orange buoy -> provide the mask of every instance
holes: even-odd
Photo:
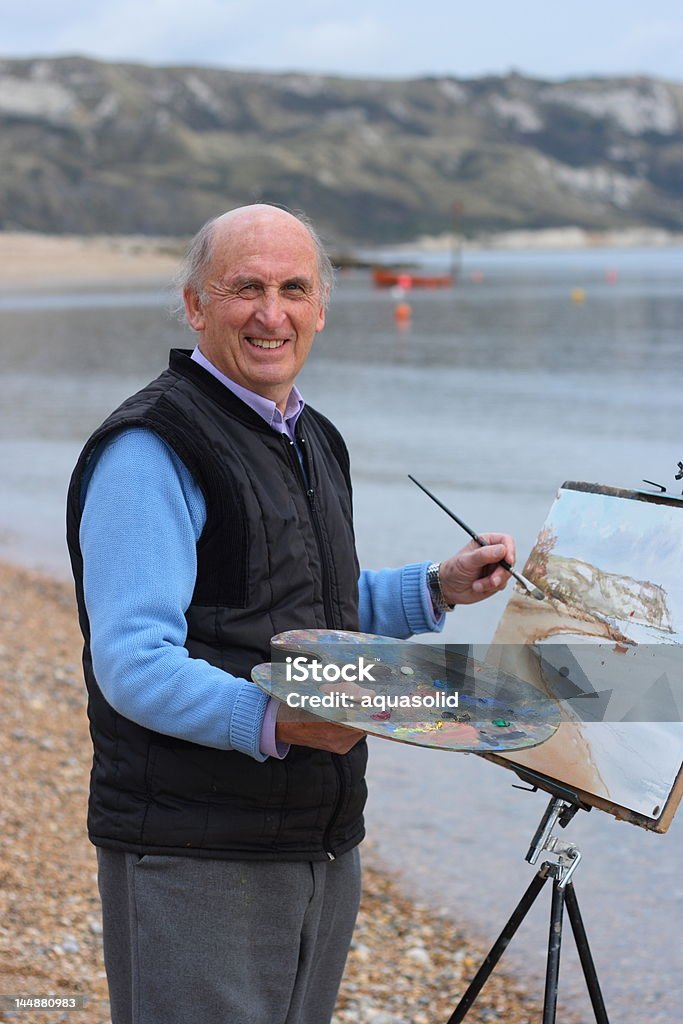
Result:
[[[394,308],[394,317],[397,323],[406,323],[412,319],[412,308],[408,302],[398,302]]]

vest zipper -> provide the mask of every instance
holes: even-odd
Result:
[[[315,502],[315,492],[310,483],[312,476],[312,466],[304,437],[297,438],[304,458],[307,464],[308,480],[294,446],[296,442],[292,441],[283,434],[283,438],[289,451],[291,460],[295,465],[295,472],[308,500],[322,568],[323,601],[326,623],[330,629],[335,627],[328,566],[324,551],[323,535],[319,520],[319,512]],[[345,783],[339,755],[331,754],[338,781],[338,794],[334,810],[328,822],[323,839],[323,848],[330,862],[336,858],[336,854],[331,848],[330,836],[340,814],[344,797]]]
[[[328,628],[335,628],[335,620],[333,608],[329,570],[325,553],[323,534],[319,519],[319,510],[316,504],[316,497],[314,488],[309,484],[312,477],[312,466],[303,436],[296,439],[302,447],[302,454],[307,463],[308,479],[307,481],[300,459],[295,449],[296,443],[283,434],[282,436],[287,446],[291,460],[294,466],[296,475],[308,500],[312,522],[321,563],[322,573],[322,580],[323,602],[326,624]]]
[[[345,785],[343,774],[343,770],[340,763],[340,757],[337,753],[331,755],[337,775],[339,791],[333,814],[330,818],[323,837],[323,848],[329,860],[331,861],[336,859],[336,854],[331,848],[330,838],[332,831],[341,811],[342,798]]]

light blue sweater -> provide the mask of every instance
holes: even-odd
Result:
[[[234,677],[202,660],[191,658],[186,648],[186,611],[191,601],[196,575],[196,545],[207,516],[202,492],[181,460],[154,432],[136,427],[117,434],[93,459],[84,483],[80,541],[84,559],[84,596],[91,629],[91,646],[95,675],[106,700],[122,715],[152,730],[212,747],[240,750],[260,761],[265,759],[258,744],[269,698],[250,681]],[[436,619],[426,586],[426,562],[376,572],[362,571],[359,582],[360,630],[401,638],[443,628],[444,616]]]

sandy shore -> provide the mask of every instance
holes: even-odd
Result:
[[[0,891],[0,996],[78,995],[87,997],[87,1008],[75,1016],[49,1012],[12,1014],[0,1011],[0,1023],[16,1019],[52,1022],[69,1019],[74,1024],[106,1024],[109,1020],[106,982],[103,969],[94,851],[85,836],[85,812],[90,760],[90,748],[80,667],[80,638],[70,586],[0,563],[0,656],[3,668],[3,685],[0,689],[0,761],[3,783],[0,822],[3,850]],[[373,853],[371,843],[366,843],[363,903],[334,1024],[429,1024],[447,1019],[464,984],[486,951],[473,946],[446,916],[408,902]],[[540,1019],[537,993],[531,999],[517,981],[498,972],[486,987],[468,1020],[517,1024]]]
[[[170,281],[177,270],[186,244],[176,239],[151,238],[143,236],[53,236],[34,233],[0,232],[0,293],[33,288],[58,288],[76,284],[89,286]]]

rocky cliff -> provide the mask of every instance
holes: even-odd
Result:
[[[187,234],[208,217],[234,204],[264,199],[306,209],[330,239],[388,243],[452,229],[454,204],[459,204],[458,226],[466,232],[573,225],[597,231],[638,225],[683,230],[683,85],[644,78],[537,81],[517,75],[469,80],[442,77],[400,81],[363,80],[296,74],[262,74],[194,67],[157,68],[99,62],[82,58],[0,60],[0,227],[54,232]]]

